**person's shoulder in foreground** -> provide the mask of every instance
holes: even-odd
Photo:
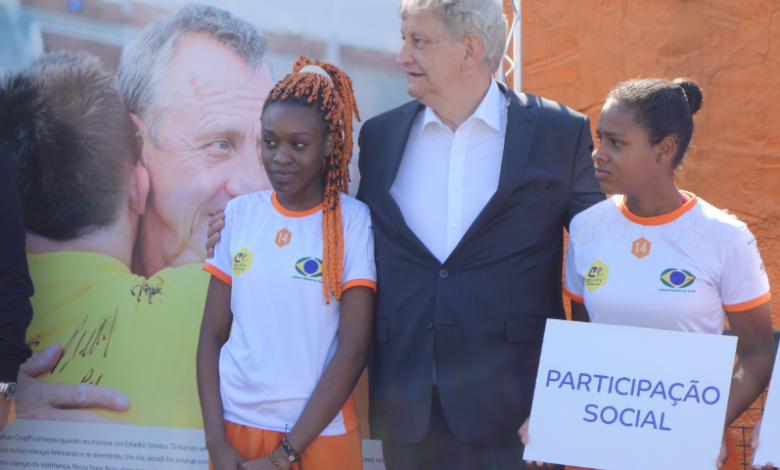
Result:
[[[33,293],[33,286],[29,276],[25,250],[25,237],[21,203],[14,176],[14,171],[3,146],[0,143],[0,200],[2,200],[2,218],[4,222],[4,229],[0,231],[0,323],[3,327],[0,331],[0,383],[16,382],[19,365],[32,353],[24,341],[26,328],[33,316],[29,298]]]
[[[0,322],[3,326],[0,330],[0,384],[6,384],[6,388],[16,383],[20,365],[31,355],[31,349],[25,342],[26,329],[32,317],[32,310],[29,298],[33,293],[33,286],[29,276],[25,253],[25,236],[21,204],[13,172],[7,154],[0,143],[0,200],[2,204],[0,212],[4,221],[4,229],[0,231]],[[0,431],[14,419],[11,412],[13,393],[9,391],[0,395]]]

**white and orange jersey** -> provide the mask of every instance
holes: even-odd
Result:
[[[207,260],[204,269],[232,286],[231,305],[233,320],[231,336],[221,350],[219,361],[220,385],[225,420],[250,427],[279,432],[289,431],[299,418],[315,387],[338,347],[339,305],[334,296],[326,305],[322,282],[322,206],[303,212],[288,211],[279,204],[274,192],[266,191],[238,197],[229,202],[225,211],[225,225],[213,257]],[[342,289],[358,286],[376,287],[373,235],[369,210],[366,205],[342,194],[341,203],[344,250]],[[350,398],[332,422],[320,435],[327,436],[345,434],[359,425],[354,399]]]
[[[645,218],[634,215],[625,207],[624,196],[615,196],[580,213],[571,221],[563,289],[570,298],[585,305],[592,322],[714,334],[723,334],[725,311],[736,312],[751,309],[768,301],[770,297],[768,280],[754,237],[745,224],[689,193],[683,192],[688,201],[674,212],[662,216]]]

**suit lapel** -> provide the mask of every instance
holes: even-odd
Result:
[[[394,132],[387,133],[391,136],[383,153],[383,159],[386,163],[384,171],[383,192],[389,195],[389,191],[396,177],[416,115],[425,107],[420,103],[415,101],[407,104],[400,111],[400,115],[397,120],[397,126]]]
[[[536,128],[538,116],[538,109],[526,95],[519,96],[499,83],[500,88],[505,96],[508,108],[506,133],[502,157],[498,186],[496,192],[476,218],[448,258],[452,259],[457,253],[485,224],[491,220],[513,192],[520,182],[527,162]]]
[[[382,193],[385,205],[397,227],[410,242],[438,264],[438,261],[407,225],[397,204],[389,192],[396,177],[415,118],[425,105],[415,101],[403,107],[397,121],[397,126],[394,132],[389,133],[391,138],[384,150],[382,159],[385,163]]]

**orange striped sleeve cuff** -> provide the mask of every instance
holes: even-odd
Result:
[[[348,281],[342,285],[342,292],[352,287],[360,286],[372,288],[376,294],[377,289],[376,286],[376,282],[371,280],[365,279],[355,279]]]
[[[739,312],[749,310],[757,307],[769,301],[771,297],[771,293],[767,291],[767,293],[755,299],[750,301],[737,304],[729,305],[724,305],[724,309],[729,312]]]
[[[579,296],[578,296],[569,290],[565,285],[562,285],[562,286],[564,294],[572,300],[577,302],[584,305],[584,301],[583,297]]]
[[[231,276],[225,273],[216,267],[210,264],[204,263],[203,269],[227,284],[232,286],[232,280]]]

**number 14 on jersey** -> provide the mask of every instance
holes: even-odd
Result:
[[[640,259],[646,256],[650,253],[651,243],[642,237],[642,238],[635,240],[632,244],[631,253],[635,256]]]

